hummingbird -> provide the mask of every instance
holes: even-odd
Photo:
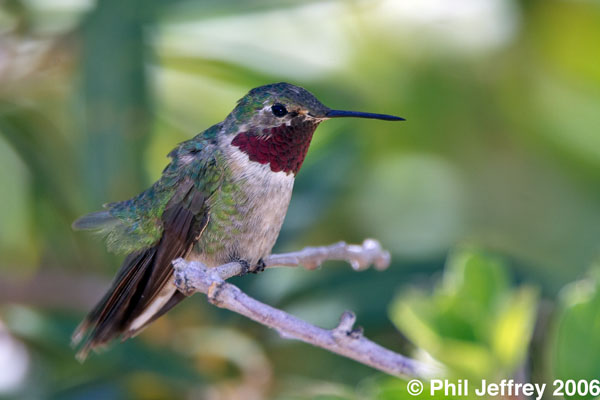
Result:
[[[303,163],[315,131],[320,123],[333,118],[352,117],[399,121],[405,119],[390,115],[329,109],[306,89],[287,83],[281,82],[254,88],[238,101],[236,106],[226,118],[191,139],[181,143],[167,155],[171,159],[159,178],[151,187],[129,200],[105,204],[103,210],[85,215],[73,223],[73,229],[97,231],[105,237],[108,250],[127,254],[109,290],[76,329],[72,337],[74,345],[79,345],[77,356],[82,362],[91,350],[100,348],[116,338],[126,339],[134,336],[185,298],[174,284],[172,260],[179,258],[201,262],[209,268],[236,261],[243,265],[244,272],[260,272],[264,267],[263,258],[270,254],[281,229],[291,197],[295,178]]]

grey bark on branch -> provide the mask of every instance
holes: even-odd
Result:
[[[406,378],[425,378],[438,375],[442,371],[437,367],[408,358],[383,347],[364,337],[361,328],[354,328],[356,317],[351,311],[344,312],[337,327],[329,330],[318,327],[285,312],[258,301],[243,292],[236,286],[224,281],[229,278],[247,272],[242,264],[235,262],[225,264],[215,268],[209,268],[196,261],[189,262],[180,258],[173,261],[175,272],[175,283],[179,290],[188,296],[198,292],[206,294],[210,302],[218,307],[225,308],[245,316],[259,323],[274,329],[284,338],[300,340],[352,359],[394,376]],[[349,262],[355,270],[361,270],[373,265],[380,270],[386,269],[390,262],[390,256],[376,240],[368,239],[361,245],[349,245],[343,242],[321,247],[308,247],[297,252],[274,254],[263,260],[266,268],[281,266],[297,267],[302,266],[310,270],[318,268],[325,260],[340,260]]]

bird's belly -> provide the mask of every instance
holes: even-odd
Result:
[[[242,229],[239,235],[233,238],[234,246],[239,257],[246,260],[252,265],[256,264],[260,258],[264,257],[270,253],[278,237],[286,214],[292,191],[291,186],[289,189],[285,188],[257,188],[251,196],[248,203],[242,210],[245,215],[241,220]]]
[[[233,175],[232,181],[225,184],[220,193],[212,199],[209,223],[189,258],[200,261],[209,266],[215,266],[235,260],[244,260],[254,266],[259,260],[269,254],[276,241],[285,217],[291,196],[294,180],[293,175],[282,172],[273,173],[267,165],[253,163],[245,169],[243,175]]]

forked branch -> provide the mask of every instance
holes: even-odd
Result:
[[[186,296],[198,292],[206,294],[210,302],[219,307],[231,310],[278,331],[281,337],[300,340],[350,358],[379,370],[398,377],[423,378],[440,374],[438,368],[406,357],[385,348],[364,337],[361,328],[353,328],[356,318],[353,312],[347,311],[343,313],[336,328],[329,330],[315,326],[283,311],[262,303],[247,295],[236,286],[226,282],[226,279],[244,272],[244,266],[236,262],[225,264],[215,268],[208,268],[198,262],[189,262],[182,259],[178,259],[173,262],[175,269],[175,284]],[[263,260],[266,268],[281,266],[303,266],[308,269],[315,269],[327,260],[343,260],[349,262],[355,270],[365,269],[372,264],[378,269],[385,269],[389,265],[390,259],[389,253],[381,248],[377,241],[368,239],[361,245],[348,245],[342,242],[329,246],[319,247],[309,247],[297,252],[272,255]]]

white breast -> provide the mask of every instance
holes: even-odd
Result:
[[[271,171],[269,164],[261,164],[257,162],[250,161],[247,155],[234,147],[230,147],[229,155],[232,161],[231,165],[233,178],[240,183],[247,198],[246,204],[240,206],[240,211],[245,214],[244,222],[245,228],[238,239],[238,243],[240,250],[245,252],[249,262],[254,263],[259,259],[269,254],[278,236],[286,214],[291,197],[294,181],[294,175],[283,172],[275,172]]]
[[[249,160],[248,156],[236,147],[228,145],[222,151],[227,160],[228,175],[227,179],[235,188],[230,195],[217,193],[211,198],[209,223],[198,244],[197,250],[192,252],[187,258],[200,261],[209,266],[216,266],[231,261],[236,258],[246,260],[252,267],[262,258],[269,254],[276,241],[283,223],[291,197],[295,175],[271,171],[269,164],[262,164]],[[229,205],[233,199],[234,210]]]

